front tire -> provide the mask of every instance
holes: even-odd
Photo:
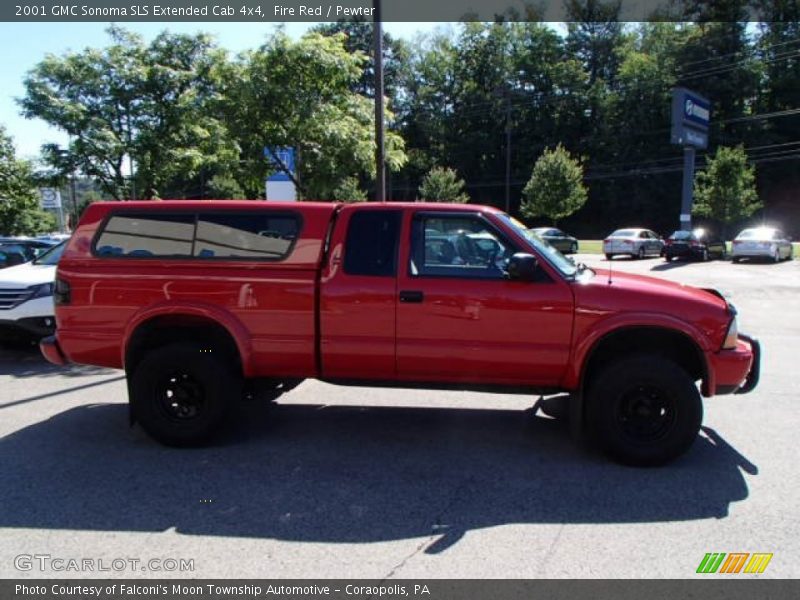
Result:
[[[624,357],[604,368],[589,384],[587,392],[587,423],[596,443],[612,459],[623,464],[638,466],[658,466],[669,462],[686,453],[696,439],[702,420],[702,402],[696,385],[687,372],[671,360],[660,356]]]
[[[638,251],[634,257],[640,260],[645,258],[645,251],[644,246],[640,247]]]
[[[135,368],[130,380],[130,400],[134,418],[151,437],[164,445],[182,447],[202,445],[208,441],[217,430],[224,419],[232,403],[240,399],[242,391],[242,379],[230,360],[208,348],[195,344],[181,342],[167,345],[150,351]]]

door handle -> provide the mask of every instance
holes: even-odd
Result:
[[[399,295],[399,299],[401,303],[422,303],[424,299],[424,295],[422,291],[400,291]]]

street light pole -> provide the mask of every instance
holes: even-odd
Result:
[[[383,47],[380,0],[373,0],[374,15],[373,30],[374,41],[375,103],[375,133],[376,147],[375,151],[376,171],[376,195],[375,200],[379,202],[385,202],[385,157],[384,134],[384,111],[383,100],[384,92],[383,69]]]

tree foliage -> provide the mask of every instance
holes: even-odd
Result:
[[[30,71],[24,82],[26,92],[21,102],[24,116],[40,118],[68,133],[72,140],[67,150],[71,161],[85,174],[97,180],[104,192],[114,198],[136,197],[149,198],[162,196],[174,181],[190,179],[202,169],[235,160],[235,148],[214,110],[218,98],[219,76],[226,54],[217,48],[209,36],[162,33],[147,45],[142,38],[118,27],[108,29],[112,44],[102,49],[88,49],[59,56],[48,55]]]
[[[48,232],[54,230],[55,218],[39,208],[39,195],[33,171],[29,162],[17,159],[12,139],[6,133],[5,127],[0,126],[0,235],[34,235]]]
[[[531,177],[523,191],[524,201],[521,212],[525,216],[530,218],[543,216],[552,219],[554,225],[558,220],[574,213],[583,206],[587,198],[587,191],[583,184],[583,171],[579,162],[575,159],[559,143],[554,150],[546,150],[536,162],[533,168]]]
[[[359,52],[349,53],[344,46],[345,37],[342,33],[328,37],[312,32],[295,42],[279,31],[258,50],[242,54],[235,63],[228,66],[223,90],[225,119],[241,150],[241,163],[235,175],[248,196],[257,197],[263,184],[264,168],[264,147],[294,146],[297,153],[298,170],[296,182],[300,196],[311,199],[329,199],[344,175],[362,174],[373,179],[375,175],[374,152],[373,101],[349,89],[361,76],[365,56]],[[406,160],[402,138],[389,130],[385,138],[387,166],[391,170],[398,170]]]
[[[709,160],[707,168],[696,175],[694,192],[695,202],[692,211],[696,214],[713,218],[727,225],[738,220],[749,217],[763,206],[757,194],[755,183],[755,169],[747,164],[747,155],[741,146],[733,148],[720,146],[717,150],[714,157]]]
[[[425,176],[419,188],[419,198],[424,201],[441,202],[466,203],[469,201],[469,196],[465,191],[465,182],[459,178],[456,171],[451,168],[433,167]]]
[[[367,194],[360,186],[358,179],[354,177],[345,177],[334,190],[332,196],[333,200],[349,203],[359,202],[363,202],[367,200]]]

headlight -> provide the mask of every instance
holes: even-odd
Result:
[[[734,315],[725,338],[722,348],[725,349],[732,349],[736,348],[738,339],[738,320],[736,315]]]
[[[30,297],[31,299],[35,298],[51,296],[53,295],[54,283],[50,282],[46,283],[28,287],[28,289],[32,291],[32,293]]]

